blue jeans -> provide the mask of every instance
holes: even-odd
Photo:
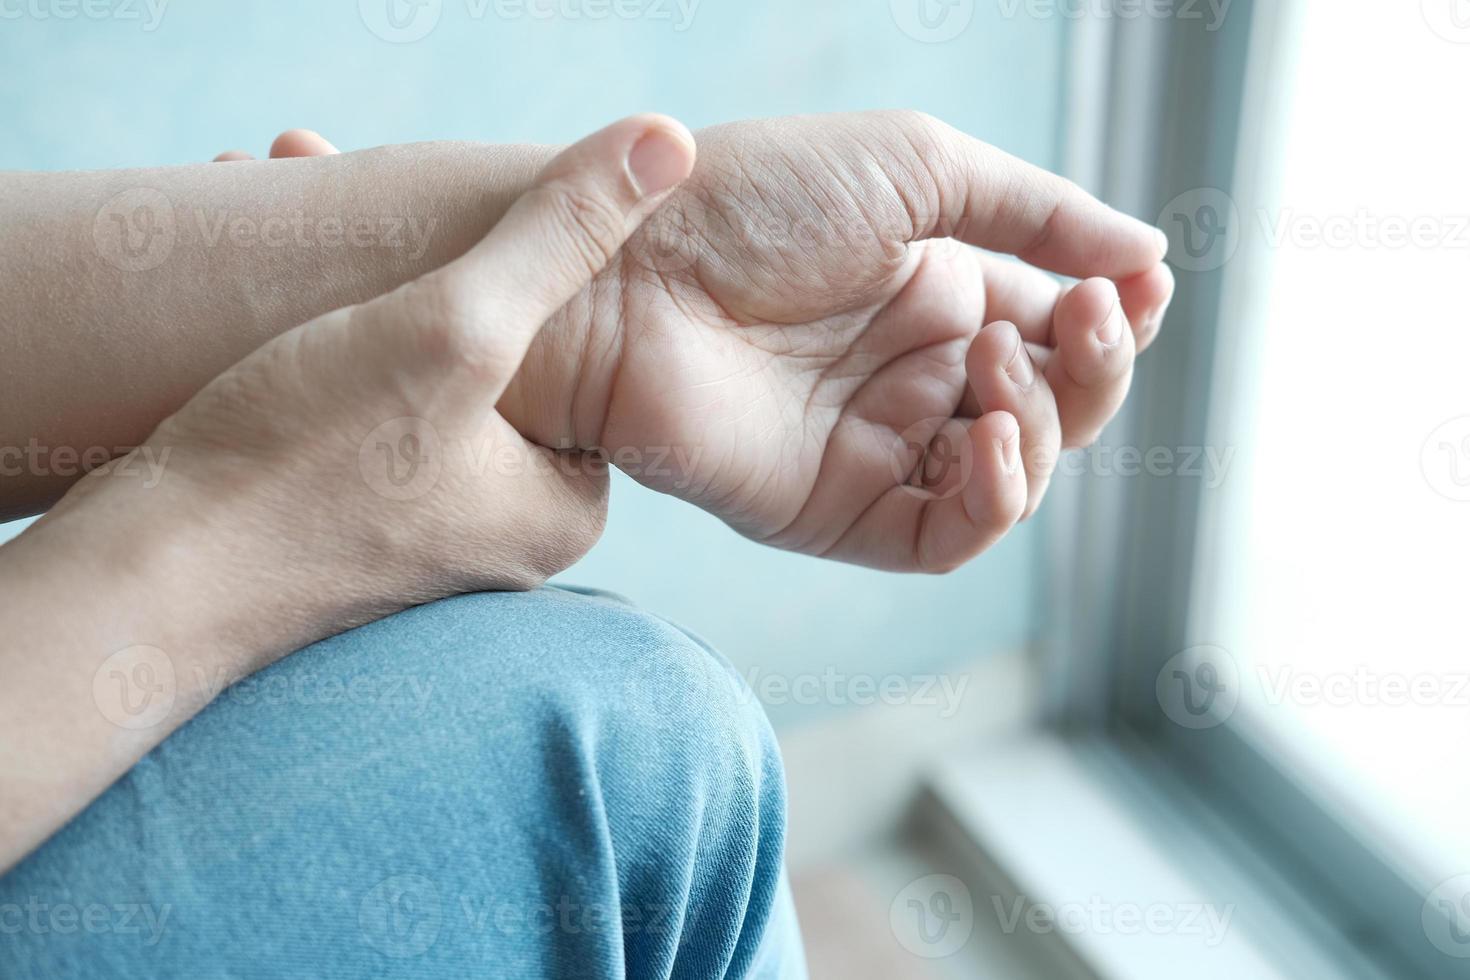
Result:
[[[420,607],[314,645],[226,691],[38,850],[0,879],[0,978],[212,977],[801,978],[806,974],[782,862],[786,796],[777,746],[759,705],[723,660],[696,639],[608,595],[547,588],[532,593],[468,595]]]

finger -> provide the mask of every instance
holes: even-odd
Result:
[[[1131,384],[1136,345],[1133,331],[1129,329],[1117,288],[1107,279],[1090,279],[1069,290],[1057,304],[1054,320],[1056,351],[1046,364],[1043,373],[1054,395],[1061,426],[1061,448],[1074,448],[1092,444],[1123,403]]]
[[[968,479],[957,495],[928,502],[916,551],[920,571],[947,572],[963,565],[994,545],[1022,518],[1027,502],[1027,481],[1021,461],[1021,431],[1015,418],[999,410],[979,418],[970,427],[968,434],[974,463]]]
[[[631,232],[692,169],[696,152],[693,137],[685,127],[666,116],[644,115],[621,120],[569,147],[551,161],[484,239],[455,261],[417,281],[420,288],[429,288],[440,311],[460,330],[480,333],[495,379],[508,383],[541,325],[606,266]]]
[[[1033,361],[1017,328],[1009,322],[999,321],[984,327],[974,340],[966,357],[966,372],[982,413],[1005,412],[1015,417],[1021,431],[1021,456],[1027,479],[1027,500],[1023,517],[1034,513],[1046,491],[1060,451],[1061,431],[1056,402],[1048,383]]]
[[[891,487],[869,507],[829,550],[824,555],[894,571],[942,573],[954,570],[993,546],[1018,522],[1026,504],[1026,477],[1021,463],[1020,431],[1016,420],[1005,412],[996,412],[968,423],[952,418],[936,434],[921,459],[911,460],[915,475],[909,482]]]
[[[1059,279],[1041,270],[1010,258],[977,252],[985,289],[985,322],[1004,320],[1016,325],[1027,343],[1051,346],[1052,314],[1065,286]]]
[[[916,156],[908,173],[933,174],[933,186],[926,186],[908,202],[915,219],[914,238],[954,237],[986,249],[1016,256],[1034,265],[1073,277],[1103,276],[1122,279],[1143,273],[1161,262],[1169,243],[1161,230],[1106,206],[1066,179],[1027,163],[924,115],[910,125],[905,142]]]
[[[223,152],[216,156],[211,162],[232,162],[250,160],[254,159],[252,155],[245,151],[236,149]]]
[[[1007,320],[1015,324],[1027,342],[1037,366],[1045,368],[1057,340],[1055,316],[1058,302],[1078,285],[1068,287],[1049,274],[1009,258],[976,252],[985,282],[985,317],[986,321]],[[1157,334],[1173,293],[1174,279],[1169,267],[1161,264],[1141,275],[1115,284],[1125,319],[1133,336],[1135,352],[1141,352]],[[959,414],[977,416],[982,413],[972,392],[967,392]],[[1068,420],[1064,412],[1062,419],[1066,444]]]
[[[1015,323],[1028,343],[1055,346],[1053,315],[1056,303],[1068,287],[1052,275],[1011,258],[977,252],[985,280],[986,320],[1004,319]],[[1156,337],[1174,292],[1175,282],[1171,268],[1161,263],[1138,275],[1116,282],[1126,319],[1133,331],[1138,351],[1145,349]]]
[[[1132,327],[1137,351],[1142,353],[1157,337],[1175,290],[1175,280],[1170,268],[1162,263],[1141,274],[1116,283],[1122,303],[1123,311]]]
[[[293,129],[281,133],[273,142],[268,155],[272,159],[311,157],[335,155],[340,152],[335,146],[314,131],[305,129]]]

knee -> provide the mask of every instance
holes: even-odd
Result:
[[[463,596],[417,608],[327,642],[296,656],[340,659],[344,670],[407,674],[405,703],[420,722],[417,732],[441,736],[435,744],[452,747],[461,732],[477,743],[520,753],[529,748],[543,763],[595,768],[604,789],[616,789],[622,776],[648,785],[648,774],[678,781],[683,792],[709,791],[733,783],[758,791],[780,790],[779,757],[768,721],[757,698],[731,665],[705,643],[669,623],[608,594],[548,588],[525,593],[486,593]]]
[[[470,964],[486,952],[599,964],[628,975],[745,975],[780,916],[785,791],[776,744],[758,702],[720,656],[676,628],[610,597],[544,589],[529,593],[469,595],[413,609],[302,650],[227,692],[136,766],[91,808],[0,882],[0,901],[8,894],[152,894],[171,910],[170,931],[154,954],[181,963],[208,963],[231,944],[230,924],[209,911],[244,902],[282,928],[333,938],[336,956],[373,967],[386,945],[371,912],[381,884],[405,875],[430,881],[444,924],[430,939],[435,957]],[[13,955],[38,967],[82,953],[125,970],[129,949],[44,936]],[[488,907],[496,914],[454,920],[463,909]],[[297,883],[284,900],[279,882]]]
[[[485,594],[453,600],[449,611],[475,616],[484,632],[464,649],[446,651],[450,662],[437,665],[450,678],[459,674],[464,688],[450,695],[457,700],[483,680],[498,693],[471,708],[489,720],[491,711],[516,716],[550,764],[594,767],[604,792],[617,792],[629,784],[646,794],[652,785],[688,799],[736,789],[754,796],[781,790],[779,755],[769,723],[754,693],[724,658],[692,635],[611,595],[545,589],[521,595]]]
[[[659,975],[690,951],[739,975],[753,962],[779,900],[785,829],[785,785],[776,741],[758,700],[725,659],[689,634],[614,597],[544,588],[531,593],[466,595],[394,617],[345,642],[395,659],[412,658],[426,681],[432,678],[435,723],[406,727],[400,734],[412,747],[409,756],[428,755],[471,787],[481,779],[494,790],[492,829],[502,842],[501,862],[533,854],[543,891],[566,894],[570,882],[596,869],[614,881],[623,924],[623,950],[630,975]]]

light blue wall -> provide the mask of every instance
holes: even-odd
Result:
[[[679,0],[531,0],[554,10],[633,9],[635,19],[503,16],[497,10],[526,10],[520,0],[428,0],[421,14],[439,19],[427,38],[391,44],[370,31],[391,0],[173,1],[149,31],[149,0],[0,0],[0,169],[73,169],[188,162],[240,145],[258,153],[284,127],[317,127],[344,148],[427,139],[567,141],[629,111],[652,109],[675,114],[693,127],[745,117],[883,107],[918,107],[1039,164],[1054,165],[1065,21],[1005,15],[1016,6],[999,0],[954,0],[953,17],[973,7],[973,20],[956,37],[941,43],[921,43],[899,27],[918,0],[697,0],[689,27],[676,30]],[[709,516],[620,480],[615,488],[612,522],[603,544],[567,578],[615,589],[707,636],[741,667],[792,675],[826,669],[881,674],[931,671],[1024,643],[1035,627],[1040,555],[1037,527],[1023,528],[975,565],[945,580],[893,576],[777,553],[742,540]],[[778,724],[809,716],[821,706],[773,706]]]

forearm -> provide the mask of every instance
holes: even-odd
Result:
[[[432,143],[378,148],[339,156],[142,170],[0,176],[0,388],[0,519],[37,512],[54,502],[88,466],[135,444],[218,373],[275,335],[326,311],[379,295],[463,253],[495,223],[553,152],[541,147]]]
[[[496,226],[460,258],[399,290],[319,316],[264,344],[221,373],[157,428],[138,450],[172,448],[166,475],[151,483],[118,466],[93,470],[26,533],[0,552],[0,871],[22,858],[225,686],[316,640],[411,606],[466,591],[533,589],[581,558],[602,531],[608,475],[598,460],[558,455],[528,441],[496,408],[541,327],[596,277],[585,256],[615,253],[630,232],[693,167],[693,141],[685,129],[662,116],[635,116],[606,127],[554,158]],[[621,222],[575,221],[583,206]]]
[[[256,583],[229,570],[244,554],[230,555],[199,513],[168,495],[167,487],[149,488],[108,476],[109,486],[72,506],[72,499],[0,551],[0,736],[0,873],[13,864],[69,820],[156,744],[205,705],[221,687],[278,656],[309,624],[258,601]]]

